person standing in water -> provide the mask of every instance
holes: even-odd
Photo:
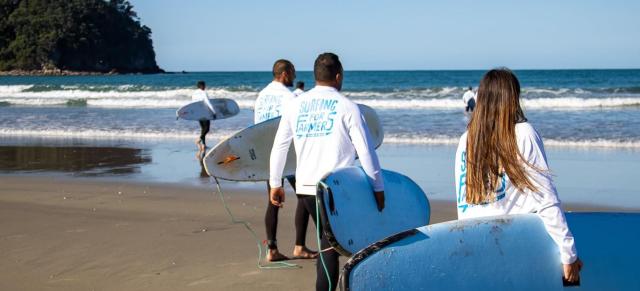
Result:
[[[298,208],[304,208],[312,217],[317,227],[323,225],[316,216],[316,185],[325,174],[337,168],[355,165],[356,155],[373,187],[372,197],[375,198],[379,212],[384,209],[384,188],[382,173],[369,130],[357,104],[343,96],[340,92],[343,80],[343,68],[338,56],[332,53],[323,53],[317,57],[314,66],[315,87],[293,100],[285,107],[274,142],[270,158],[270,182],[272,186],[270,198],[273,205],[282,206],[285,201],[284,191],[281,181],[288,151],[292,141],[296,152],[296,165]],[[334,290],[338,279],[339,265],[339,254],[331,248],[326,237],[321,231],[321,255],[329,274],[325,273],[324,265],[319,260],[316,265],[316,290],[327,290],[330,285]],[[313,126],[318,124],[331,124],[331,126]]]
[[[216,118],[216,112],[210,101],[208,96],[205,90],[206,89],[206,85],[204,81],[198,81],[196,85],[198,89],[192,96],[192,101],[202,101],[210,111],[211,115],[209,119],[205,119],[199,120],[199,122],[201,129],[200,135],[198,139],[196,139],[196,144],[199,148],[199,152],[203,152],[206,148],[206,135],[210,130],[211,120]]]
[[[304,89],[305,83],[301,81],[297,81],[295,87],[296,88],[293,92],[293,93],[296,97],[303,93],[304,93]]]
[[[485,74],[479,86],[477,107],[471,118],[467,131],[461,136],[455,159],[455,179],[458,215],[459,219],[509,214],[536,213],[541,219],[547,231],[559,248],[565,280],[572,283],[578,282],[580,278],[579,272],[583,264],[578,257],[573,236],[567,224],[556,189],[552,181],[542,140],[538,133],[526,119],[519,103],[520,93],[520,84],[515,75],[508,69],[494,69]]]
[[[275,62],[272,69],[273,77],[273,81],[261,90],[255,103],[254,121],[256,124],[280,116],[284,105],[290,103],[296,96],[287,88],[292,86],[296,76],[295,67],[289,60],[281,59]],[[265,222],[268,250],[266,256],[266,261],[275,261],[288,260],[288,257],[279,252],[276,239],[278,220],[278,214],[280,206],[274,204],[268,199],[267,209],[265,215]],[[301,209],[297,209],[295,215],[296,237],[296,244],[293,253],[294,258],[301,259],[314,259],[318,253],[310,250],[306,247],[306,234],[309,217],[309,213]],[[287,180],[295,190],[296,181],[295,176],[288,176]],[[267,181],[267,194],[269,195],[272,186]],[[283,181],[279,181],[280,186]]]
[[[465,105],[465,112],[468,113],[474,112],[473,111],[476,105],[476,99],[475,101],[476,95],[475,93],[472,89],[472,87],[468,87],[468,90],[464,93],[462,98]]]

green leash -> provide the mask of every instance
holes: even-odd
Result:
[[[328,290],[330,291],[333,290],[332,287],[330,275],[329,275],[327,267],[323,258],[322,253],[324,250],[323,251],[321,247],[320,234],[320,221],[321,219],[319,213],[319,202],[317,198],[316,196],[316,200],[316,234],[317,242],[319,253],[320,260],[326,275],[329,286]],[[329,187],[328,186],[322,182],[318,182],[323,185],[325,189]]]
[[[260,269],[286,269],[301,268],[300,265],[284,262],[272,262],[265,264],[261,264],[262,253],[263,249],[259,239],[257,235],[254,230],[250,227],[249,222],[241,220],[236,220],[224,198],[218,179],[214,176],[212,176],[215,181],[219,197],[222,202],[225,209],[231,219],[231,224],[242,224],[252,235],[256,241],[258,250],[257,267]],[[267,250],[265,249],[265,255]]]

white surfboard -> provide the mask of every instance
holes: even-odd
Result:
[[[279,117],[256,124],[238,132],[219,143],[208,152],[204,159],[205,168],[210,175],[224,180],[241,181],[267,181],[269,177],[269,160],[272,147],[279,124]],[[381,121],[373,108],[359,104],[360,109],[370,130],[376,148],[381,145],[384,137]],[[283,174],[285,176],[294,174],[296,164],[294,147],[291,146],[288,153],[287,160]]]
[[[336,170],[326,175],[318,185],[317,197],[320,208],[320,212],[324,235],[326,235],[331,246],[344,256],[350,256],[373,243],[392,235],[429,224],[430,216],[430,206],[426,195],[416,183],[406,176],[392,171],[382,170],[385,189],[385,207],[382,212],[378,211],[373,194],[373,188],[362,168],[358,167],[344,167]]]
[[[534,214],[474,219],[441,223],[415,229],[393,236],[369,246],[352,257],[343,268],[340,284],[342,290],[640,290],[640,277],[638,271],[640,252],[635,251],[640,242],[640,213],[568,213],[566,217],[575,239],[579,257],[584,262],[579,286],[563,287],[562,269],[558,247],[547,233],[541,220]]]
[[[181,118],[187,120],[210,120],[225,119],[237,115],[240,110],[238,104],[234,100],[225,98],[209,98],[210,101],[216,112],[215,118],[214,119],[209,109],[203,101],[196,101],[188,104],[178,109],[176,113],[177,118]]]

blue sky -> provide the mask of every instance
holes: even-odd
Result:
[[[304,1],[192,0],[188,1],[162,0],[130,0],[143,23],[151,28],[158,63],[162,68],[172,71],[268,71],[277,58],[286,58],[294,62],[298,70],[311,70],[316,55],[329,50],[338,54],[347,70],[394,70],[485,69],[501,65],[516,69],[603,68],[640,68],[640,1],[546,1],[457,1],[388,1],[384,0],[358,1]]]

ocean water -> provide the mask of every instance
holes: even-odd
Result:
[[[34,77],[30,76],[0,77],[0,137],[75,139],[147,140],[152,139],[194,139],[199,128],[196,122],[176,120],[174,110],[189,102],[197,80],[207,81],[209,97],[233,98],[241,107],[241,113],[237,117],[213,122],[213,139],[221,138],[251,124],[253,120],[253,104],[259,90],[271,81],[270,72],[208,72],[201,73],[146,75]],[[515,72],[522,85],[522,103],[527,117],[544,138],[547,146],[591,148],[611,148],[640,149],[640,70],[527,70]],[[343,93],[354,101],[372,106],[377,110],[383,122],[386,144],[456,144],[468,121],[461,98],[466,86],[477,87],[484,71],[346,71]],[[312,72],[298,72],[298,80],[305,81],[308,90],[313,86]]]

